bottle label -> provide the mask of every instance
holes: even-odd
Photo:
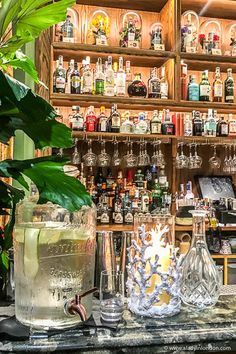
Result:
[[[92,91],[93,83],[92,76],[90,75],[84,75],[83,80],[83,93],[91,93]]]
[[[220,128],[221,134],[222,135],[228,135],[228,124],[221,124]]]
[[[209,98],[210,94],[210,86],[208,85],[200,85],[200,96],[208,96]]]
[[[84,126],[83,124],[83,120],[79,120],[75,119],[72,118],[71,123],[72,129],[77,130],[83,130],[83,126]]]
[[[161,91],[161,86],[159,80],[154,80],[156,81],[152,81],[150,85],[150,92],[148,93],[155,94],[159,95]]]
[[[161,99],[168,99],[168,85],[165,81],[164,83],[161,83],[160,86],[161,95]]]
[[[100,131],[102,132],[106,132],[107,130],[107,124],[106,120],[102,120],[100,126]]]
[[[154,134],[161,134],[161,123],[156,122],[158,123],[153,122],[155,123],[151,123],[151,133]]]
[[[111,123],[112,128],[119,128],[120,126],[120,119],[118,115],[114,115],[113,117],[112,115],[112,123],[111,121],[112,125]]]
[[[133,220],[133,216],[132,212],[128,211],[125,213],[124,219],[125,223],[130,224],[132,224],[134,219]]]
[[[235,135],[236,131],[236,122],[232,121],[230,122],[229,123],[229,133],[234,133]]]
[[[100,222],[103,224],[109,224],[109,214],[107,212],[103,212],[101,215]]]
[[[103,95],[104,91],[104,80],[102,79],[96,79],[96,85],[95,83],[96,90],[95,88],[96,94],[100,94]]]
[[[79,76],[71,76],[71,86],[74,88],[79,88],[80,86],[81,81]]]
[[[126,91],[126,85],[125,74],[119,74],[118,72],[117,76],[116,89],[116,94],[119,95],[125,95]]]
[[[95,131],[95,122],[93,118],[87,118],[86,125],[86,130],[91,132]]]
[[[131,32],[129,32],[128,35],[128,41],[134,41],[135,39],[135,33]]]
[[[149,210],[149,197],[147,196],[143,196],[142,201],[142,211],[144,212],[148,212]]]
[[[221,83],[216,84],[218,83],[216,83],[214,86],[214,97],[221,97],[219,98],[223,97],[223,87]]]
[[[60,76],[61,77],[57,77],[56,80],[56,88],[59,89],[65,89],[65,82],[66,82],[65,78],[64,78]]]
[[[123,216],[121,212],[115,212],[114,215],[114,223],[118,224],[122,224],[123,222]]]
[[[199,87],[198,85],[194,85],[194,86],[190,84],[189,87],[189,100],[192,101],[198,101],[199,99]]]
[[[227,84],[226,83],[225,92],[225,100],[228,101],[233,101],[234,99],[234,88],[233,81],[231,84],[231,82]]]

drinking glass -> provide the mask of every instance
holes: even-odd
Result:
[[[195,162],[193,158],[192,151],[192,149],[193,145],[191,144],[189,144],[189,152],[188,163],[188,167],[189,169],[193,169],[197,168],[195,166]]]
[[[177,153],[176,160],[176,169],[181,169],[188,168],[188,164],[189,160],[187,156],[185,154],[184,156],[183,147],[184,144],[182,142],[179,144],[180,148],[180,155],[178,151]]]
[[[196,169],[197,169],[201,168],[202,164],[202,158],[198,155],[197,150],[197,144],[194,144],[194,157],[193,155],[194,165]]]
[[[138,166],[141,166],[139,167],[150,165],[150,157],[147,152],[147,144],[146,142],[142,142],[141,144],[140,142],[140,147],[138,159]]]
[[[121,159],[119,155],[118,142],[116,141],[114,141],[114,150],[112,160],[112,165],[115,166],[115,167],[120,165],[121,163]]]
[[[78,139],[75,139],[75,143],[74,150],[73,152],[71,161],[73,165],[74,164],[77,165],[81,163],[81,157],[79,151],[78,153],[78,149],[77,142],[78,144]]]
[[[101,153],[98,155],[97,160],[97,165],[100,167],[109,167],[111,162],[111,158],[109,154],[107,153],[106,152],[105,145],[105,141],[102,141],[101,144]]]
[[[152,165],[158,165],[159,160],[158,157],[158,149],[157,151],[158,144],[156,141],[153,145],[153,155],[151,157],[151,161]]]
[[[123,313],[124,309],[124,276],[123,272],[119,271],[109,271],[105,270],[101,272],[100,287],[100,301],[101,319],[106,322],[112,323],[116,323],[122,320]]]
[[[225,145],[225,157],[223,163],[223,172],[228,173],[232,172],[231,171],[231,164],[228,154],[228,147],[229,146]]]
[[[87,155],[86,153],[83,157],[83,159],[85,166],[91,167],[96,166],[97,158],[97,157],[92,151],[92,141],[90,140],[88,140],[88,150]]]
[[[160,166],[165,166],[166,164],[165,160],[164,155],[162,152],[161,147],[161,142],[159,142],[158,158],[158,161],[157,166],[162,167]]]
[[[136,167],[137,165],[137,160],[138,160],[136,155],[133,152],[133,142],[129,142],[128,145],[128,150],[127,155],[124,156],[124,159],[123,157],[126,167]]]
[[[236,171],[236,145],[234,145],[233,147],[234,155],[233,153],[232,168],[231,169],[232,173],[235,173]]]
[[[221,165],[221,160],[217,155],[216,149],[216,145],[213,145],[213,150],[214,148],[213,156],[209,159],[208,163],[209,162],[211,168],[214,169],[219,169]]]

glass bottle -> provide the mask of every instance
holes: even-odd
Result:
[[[199,100],[202,101],[210,101],[210,84],[208,78],[208,70],[204,70],[202,74],[202,78],[199,87]]]
[[[91,69],[90,62],[90,56],[86,57],[86,65],[84,69],[83,76],[83,94],[92,94],[93,92],[93,70]]]
[[[191,74],[190,79],[188,86],[188,100],[191,101],[199,101],[199,86],[196,82],[196,75],[192,75]]]
[[[58,68],[59,64],[59,60],[56,60],[55,71],[54,69],[53,76],[53,91],[54,93],[58,92],[56,90],[56,75]]]
[[[222,114],[217,124],[217,136],[225,137],[229,135],[229,127],[228,123],[224,120],[224,116]]]
[[[219,273],[213,260],[209,252],[206,241],[205,232],[205,217],[207,212],[203,210],[193,210],[191,212],[193,216],[193,226],[192,241],[190,249],[183,260],[182,265],[180,288],[180,295],[183,302],[188,306],[202,310],[215,305],[219,297],[220,291],[220,284]]]
[[[113,65],[114,77],[114,95],[117,96],[117,77],[118,67],[118,63],[116,62],[115,61]]]
[[[112,66],[112,57],[110,56],[108,56],[107,66],[107,70],[105,72],[105,82],[104,95],[107,96],[114,96],[114,72]]]
[[[154,110],[151,122],[151,134],[161,134],[161,130],[162,122],[161,115],[160,117],[157,110]]]
[[[192,136],[193,134],[193,124],[192,119],[191,119],[189,114],[187,114],[185,115],[184,124],[184,136]]]
[[[227,70],[227,77],[224,83],[225,93],[225,102],[228,103],[233,103],[234,101],[234,80],[232,74],[232,69],[230,68],[228,69]]]
[[[83,116],[80,112],[80,106],[72,106],[72,114],[70,118],[70,125],[72,130],[80,131],[84,131],[84,120]]]
[[[86,59],[83,59],[82,62],[82,64],[79,70],[80,77],[81,81],[80,86],[80,92],[82,95],[83,91],[83,83],[84,73],[86,69],[87,63]]]
[[[97,119],[94,112],[94,106],[90,106],[86,115],[85,122],[85,130],[88,132],[93,132],[97,131]]]
[[[141,78],[141,74],[140,73],[136,73],[138,74],[135,74],[135,78],[133,82],[128,86],[128,93],[129,97],[143,97],[145,98],[147,94],[147,88],[145,84],[144,83]]]
[[[125,191],[125,194],[123,202],[123,209],[124,217],[123,217],[125,225],[126,224],[133,224],[134,219],[132,209],[132,202],[129,195],[129,190]]]
[[[161,69],[161,73],[160,86],[160,93],[161,99],[168,99],[168,83],[165,72],[165,68],[164,65]]]
[[[116,187],[115,192],[115,196],[113,200],[113,222],[116,224],[123,224],[123,216],[122,203],[122,199],[120,197],[119,193],[119,189],[120,188]]]
[[[194,111],[192,112],[193,120],[193,136],[202,136],[204,129],[203,121],[201,117],[201,115],[199,111]]]
[[[190,13],[187,16],[187,21],[181,29],[181,36],[182,34],[181,43],[181,51],[187,52],[186,51],[187,47],[195,47],[196,45],[197,30],[192,20],[192,17]]]
[[[72,58],[69,63],[69,64],[66,74],[66,82],[65,93],[70,94],[71,92],[71,74],[72,74],[74,70],[74,66],[75,62]]]
[[[98,58],[96,65],[95,83],[95,94],[98,95],[103,95],[104,93],[104,88],[105,76],[102,69],[102,59],[100,58]]]
[[[116,95],[119,96],[125,96],[126,92],[126,75],[123,66],[123,57],[119,57],[119,65],[117,73],[116,86]]]
[[[66,21],[64,23],[61,28],[63,41],[66,42],[73,42],[74,34],[74,26],[72,22],[71,21],[71,16],[69,15],[66,16]]]
[[[61,54],[58,59],[58,67],[56,68],[55,77],[55,89],[56,93],[65,93],[66,77],[66,71],[64,67],[63,66],[63,57]]]
[[[160,80],[157,75],[157,69],[155,66],[152,70],[151,68],[150,77],[148,81],[148,98],[161,98],[161,91],[160,84]]]
[[[106,107],[102,106],[100,108],[100,113],[98,117],[98,122],[97,124],[99,133],[100,132],[107,132],[108,130],[108,121],[107,117],[105,113],[105,108]]]
[[[214,137],[216,136],[217,124],[216,120],[214,116],[213,111],[212,109],[208,109],[208,116],[206,122],[206,136],[209,137]]]
[[[126,92],[127,92],[128,87],[132,82],[132,75],[131,71],[130,62],[128,59],[125,63],[125,67],[126,79]]]
[[[216,67],[215,74],[215,78],[213,84],[213,102],[222,102],[223,94],[223,84],[221,78],[220,71],[220,67]]]
[[[181,61],[181,99],[183,100],[187,100],[188,96],[188,91],[187,74],[187,63],[186,65],[182,59]]]
[[[137,126],[137,133],[140,134],[147,134],[147,122],[145,120],[145,113],[140,111],[138,119],[139,117],[139,120]]]
[[[229,120],[228,118],[229,128],[229,136],[236,136],[236,121],[234,117],[233,119],[233,114],[229,114]]]
[[[112,132],[119,133],[120,131],[120,126],[121,118],[120,114],[117,109],[117,105],[115,104],[114,104],[111,109],[111,111],[109,119],[109,131]]]
[[[80,74],[78,69],[78,65],[76,62],[74,65],[74,70],[71,74],[70,80],[71,82],[71,94],[80,94],[81,86],[81,81]]]
[[[165,135],[175,135],[175,126],[172,122],[171,115],[170,116],[170,112],[168,109],[163,111],[164,113],[164,122],[162,124],[162,134]]]

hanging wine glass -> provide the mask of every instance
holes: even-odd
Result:
[[[194,144],[194,157],[193,155],[194,165],[196,169],[197,169],[201,168],[202,164],[202,158],[198,155],[197,150],[197,144]]]
[[[184,156],[183,148],[184,144],[182,141],[180,144],[179,142],[180,149],[180,153],[181,154],[177,153],[176,160],[176,169],[181,169],[188,168],[188,163],[189,161],[187,156],[185,154]]]
[[[221,165],[221,160],[217,155],[216,149],[216,145],[213,145],[214,152],[212,157],[210,158],[208,162],[209,162],[211,168],[214,169],[219,169]]]
[[[126,167],[136,167],[137,165],[137,160],[138,160],[136,155],[133,152],[133,144],[131,141],[128,145],[128,152],[126,156],[124,157],[124,161],[126,165]]]
[[[81,163],[81,157],[79,152],[78,151],[78,139],[75,139],[75,143],[74,150],[72,156],[71,163],[75,165],[77,165]]]
[[[114,146],[114,150],[112,160],[112,165],[115,166],[115,167],[120,165],[121,163],[121,159],[119,155],[118,142],[116,141],[113,142]]]
[[[197,168],[195,166],[195,162],[193,158],[192,151],[193,144],[189,144],[189,152],[188,163],[188,167],[189,169],[193,169]]]
[[[95,155],[92,151],[92,141],[90,140],[88,140],[88,150],[87,155],[86,153],[83,157],[83,159],[85,166],[91,167],[96,166],[97,159],[97,155]]]
[[[98,166],[101,167],[106,167],[110,166],[111,160],[110,154],[106,153],[105,145],[105,141],[102,141],[101,144],[101,152],[98,156],[97,161]]]

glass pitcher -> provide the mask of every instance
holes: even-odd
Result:
[[[42,205],[36,204],[37,200],[35,196],[25,200],[18,204],[16,215],[16,223],[14,231],[15,289],[15,306],[16,318],[21,322],[34,328],[48,329],[53,328],[64,328],[73,326],[89,317],[92,311],[92,296],[94,281],[95,248],[96,236],[96,211],[94,207],[82,207],[81,210],[72,214],[60,206],[49,203]]]
[[[219,297],[220,291],[220,282],[219,273],[208,249],[205,236],[205,217],[208,211],[202,210],[193,210],[189,212],[193,215],[193,231],[191,247],[183,260],[182,266],[180,290],[180,295],[183,302],[187,305],[202,310],[215,305]]]

